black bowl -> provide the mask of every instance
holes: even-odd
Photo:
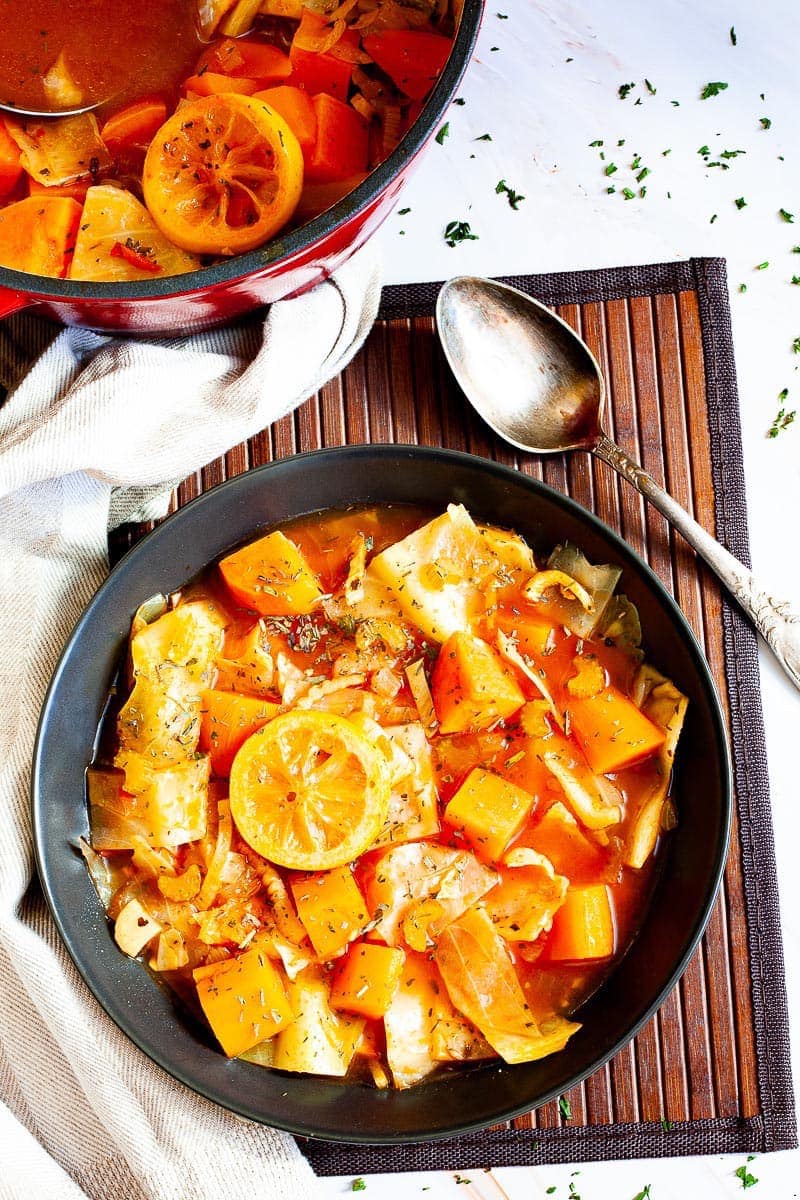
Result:
[[[519,473],[472,456],[418,447],[365,446],[301,455],[254,470],[213,488],[173,516],[127,555],[96,594],[69,641],[55,673],[41,717],[33,773],[33,819],[39,871],[52,914],[76,966],[107,1013],[150,1058],[189,1087],[240,1115],[303,1135],[349,1142],[407,1142],[450,1136],[513,1117],[555,1097],[602,1065],[650,1018],[680,977],[704,929],[720,882],[728,844],[731,803],[730,766],[721,710],[707,665],[684,616],[649,569],[618,536],[574,502]],[[514,528],[543,550],[566,538],[579,545],[591,560],[620,564],[624,589],[640,610],[649,659],[668,673],[690,700],[674,785],[680,824],[670,838],[650,907],[636,941],[602,988],[581,1009],[582,1028],[561,1053],[534,1064],[477,1066],[442,1076],[408,1091],[377,1091],[340,1081],[280,1073],[223,1057],[209,1032],[182,1009],[174,996],[118,950],[75,843],[88,827],[83,777],[108,689],[137,604],[153,593],[173,591],[209,563],[262,528],[305,513],[362,502],[392,501],[442,508],[450,501],[463,502],[476,517]]]

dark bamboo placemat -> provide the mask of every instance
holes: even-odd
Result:
[[[573,496],[619,532],[652,565],[696,630],[721,689],[733,746],[737,803],[724,887],[705,936],[679,985],[633,1043],[568,1095],[572,1116],[567,1122],[555,1102],[494,1130],[451,1141],[388,1148],[303,1142],[304,1151],[319,1174],[534,1164],[544,1162],[783,1149],[797,1145],[789,1054],[787,1014],[755,635],[663,519],[607,468],[584,455],[537,460],[504,447],[469,410],[443,362],[431,321],[437,284],[386,288],[379,320],[363,350],[344,373],[290,415],[185,481],[177,492],[179,505],[229,476],[291,453],[340,444],[387,441],[442,445],[507,462]],[[741,440],[724,261],[703,259],[645,267],[507,279],[552,306],[582,334],[604,369],[609,386],[608,429],[702,522],[746,562],[748,547]],[[115,534],[112,550],[116,556],[142,533],[139,527]]]

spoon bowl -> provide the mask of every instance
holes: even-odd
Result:
[[[0,102],[0,112],[5,112],[13,116],[25,118],[45,119],[75,116],[96,110],[108,100],[99,100],[92,103],[73,108],[44,110],[21,107],[8,102]]]
[[[436,306],[437,327],[445,355],[465,394],[494,432],[520,449],[536,453],[551,453],[574,449],[592,450],[600,438],[605,391],[600,369],[589,349],[562,320],[543,305],[505,285],[473,277],[459,277],[444,285]]]
[[[772,649],[789,678],[800,690],[800,618],[785,601],[775,599],[761,587],[753,575],[683,509],[655,479],[604,433],[602,426],[605,386],[600,366],[580,337],[552,311],[520,291],[495,281],[461,276],[442,285],[436,304],[437,329],[444,353],[461,388],[480,415],[497,434],[520,450],[543,454],[586,449],[605,461],[647,498],[682,535],[725,584]]]

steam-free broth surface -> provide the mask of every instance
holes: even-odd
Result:
[[[49,110],[51,106],[42,81],[61,56],[86,103],[110,101],[120,105],[134,95],[158,92],[175,93],[199,51],[195,0],[0,0],[0,99],[23,108]]]
[[[224,1053],[283,1070],[372,1080],[378,1086],[410,1087],[436,1071],[499,1056],[512,1065],[559,1052],[579,1026],[574,1013],[620,959],[644,918],[660,837],[676,820],[668,783],[687,700],[642,657],[638,615],[617,589],[618,569],[591,565],[575,547],[562,546],[540,561],[516,534],[475,523],[462,506],[436,516],[405,506],[322,513],[293,522],[228,555],[171,599],[141,607],[130,643],[131,677],[88,776],[91,838],[83,850],[123,952],[138,956],[207,1020]]]

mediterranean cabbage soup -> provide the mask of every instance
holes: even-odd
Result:
[[[111,282],[185,273],[225,257],[255,249],[284,229],[302,225],[349,193],[396,147],[416,118],[449,57],[461,0],[167,0],[0,0],[0,103],[57,114],[96,104],[94,111],[45,118],[0,114],[0,265],[47,276]]]
[[[573,1014],[623,954],[641,922],[662,835],[677,823],[669,785],[687,699],[643,657],[637,611],[618,589],[619,568],[589,563],[577,546],[559,545],[542,560],[513,532],[475,523],[463,506],[453,505],[437,516],[404,506],[326,512],[288,524],[234,551],[177,594],[146,599],[133,618],[126,669],[88,777],[90,836],[81,847],[119,948],[173,988],[205,1021],[221,1053],[285,1071],[372,1080],[378,1087],[408,1088],[438,1071],[478,1060],[532,1061],[560,1051],[579,1027]]]

